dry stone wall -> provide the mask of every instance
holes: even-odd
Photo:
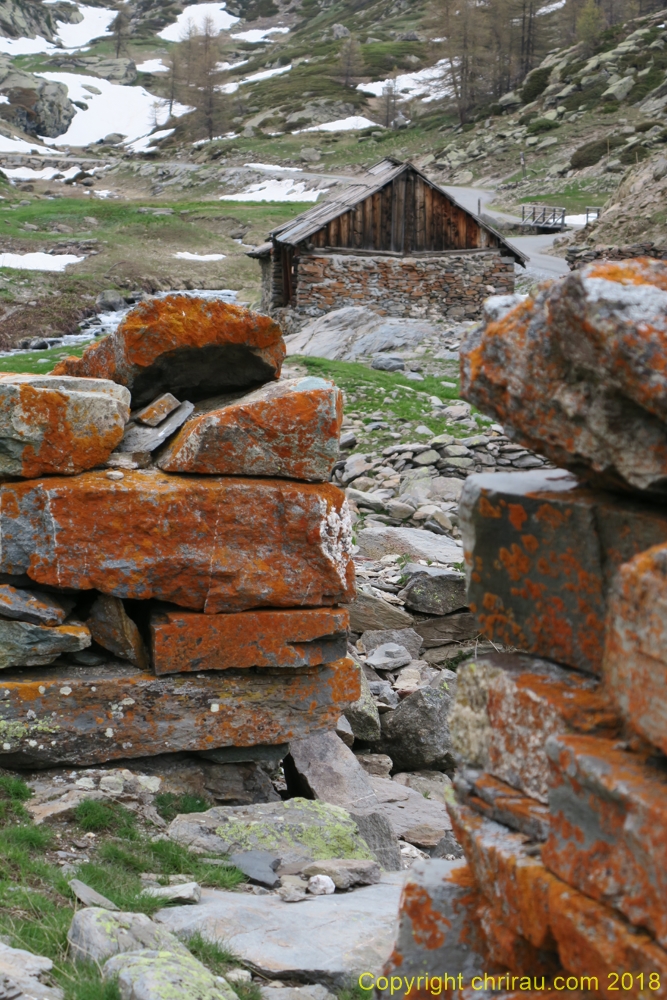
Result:
[[[332,383],[316,378],[278,380],[286,346],[274,321],[235,306],[176,295],[140,306],[128,315],[115,334],[88,348],[82,358],[67,358],[48,376],[4,375],[0,381],[0,395],[6,419],[0,428],[8,478],[0,484],[0,669],[0,766],[94,765],[117,759],[228,747],[275,746],[323,728],[333,728],[345,707],[361,696],[358,667],[346,656],[347,604],[355,596],[350,521],[344,493],[328,481],[336,458],[342,415],[340,392]]]
[[[530,977],[519,995],[560,995],[560,989],[612,1000],[619,982],[626,997],[667,996],[667,739],[666,573],[667,542],[662,489],[667,463],[646,445],[645,426],[665,436],[660,362],[667,348],[667,264],[656,259],[590,265],[518,303],[489,303],[487,321],[470,334],[461,351],[466,396],[508,425],[520,441],[532,441],[581,477],[561,469],[512,475],[473,474],[464,483],[460,508],[470,607],[483,634],[518,651],[479,656],[459,667],[455,702],[447,722],[460,766],[446,805],[465,860],[444,871],[427,862],[412,872],[402,895],[397,942],[386,975],[441,974],[444,969],[465,970],[465,981],[454,983],[447,995],[463,998],[486,986],[493,991],[514,990],[515,977]],[[582,402],[606,395],[617,409],[627,408],[626,438],[609,441],[605,421],[596,423]],[[509,371],[502,363],[521,346],[520,362]],[[647,463],[641,471],[633,464],[641,454]],[[403,982],[399,993],[419,996]],[[601,478],[618,492],[598,489]]]
[[[490,294],[508,294],[514,291],[514,261],[494,251],[473,251],[432,256],[401,257],[346,254],[304,254],[295,259],[296,273],[295,309],[306,316],[318,316],[349,305],[367,305],[380,315],[441,318],[444,314],[451,319],[476,318],[481,314],[482,301]]]

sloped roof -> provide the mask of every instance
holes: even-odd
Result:
[[[528,259],[524,254],[510,245],[496,230],[456,201],[449,193],[432,181],[410,161],[403,162],[387,157],[370,168],[360,182],[346,188],[331,199],[318,204],[295,218],[271,231],[269,237],[278,242],[294,246],[311,236],[329,222],[348,211],[406,171],[412,170],[434,189],[439,191],[453,204],[475,220],[482,229],[495,235],[504,249],[519,263],[524,265]]]

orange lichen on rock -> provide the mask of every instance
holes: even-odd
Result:
[[[166,609],[153,612],[150,625],[153,668],[157,675],[169,673],[261,667],[297,668],[320,665],[345,656],[349,615],[345,609],[315,609],[246,611],[238,614],[224,614],[210,615]]]
[[[529,853],[526,848],[528,838],[480,815],[450,796],[447,805],[455,835],[462,847],[474,875],[476,884],[494,908],[500,920],[514,932],[527,940],[536,948],[550,950],[554,947],[550,926],[548,901],[550,886],[558,881],[545,867],[539,858]]]
[[[426,1000],[434,995],[422,986],[425,975],[450,976],[442,985],[442,997],[459,996],[458,992],[474,975],[495,970],[495,963],[489,960],[485,939],[480,926],[478,911],[482,899],[469,866],[463,861],[432,860],[415,862],[406,880],[399,905],[398,926],[394,949],[383,970],[383,974],[389,977],[395,974],[402,978],[402,984],[394,995],[412,1000]]]
[[[640,258],[619,263],[593,264],[540,287],[536,294],[517,306],[517,298],[489,299],[485,307],[487,323],[470,331],[461,349],[462,396],[512,430],[513,439],[597,484],[663,493],[667,468],[667,262]]]
[[[607,591],[616,568],[649,546],[667,540],[667,517],[660,507],[582,488],[573,477],[562,471],[541,471],[524,473],[475,475],[467,478],[461,498],[460,513],[466,560],[472,570],[468,591],[469,604],[486,636],[493,641],[511,645],[596,674],[601,670],[604,646]],[[516,521],[518,500],[526,517]]]
[[[130,396],[127,390],[110,381],[62,376],[18,374],[0,374],[0,474],[33,478],[47,474],[73,475],[103,463],[121,440],[129,413]]]
[[[278,745],[321,729],[332,729],[347,705],[360,697],[358,671],[350,657],[327,665],[290,674],[268,671],[208,672],[197,675],[158,677],[113,660],[99,667],[73,668],[65,666],[50,667],[36,671],[4,672],[2,679],[4,696],[0,704],[0,767],[85,765],[112,760],[186,751],[208,750],[228,746]]]
[[[122,598],[157,598],[211,614],[255,607],[289,607],[329,605],[350,601],[354,595],[354,572],[351,556],[351,529],[344,494],[332,484],[310,484],[276,480],[166,475],[156,470],[127,472],[121,481],[110,481],[103,472],[89,472],[73,479],[53,478],[4,484],[0,488],[0,572],[29,575],[35,581],[59,587],[93,589]]]
[[[621,567],[614,581],[610,598],[607,640],[603,668],[604,678],[620,713],[632,729],[667,754],[667,598],[667,546],[656,546],[636,557]]]
[[[133,406],[147,404],[163,392],[172,392],[180,399],[199,400],[222,392],[258,385],[278,377],[286,351],[280,328],[268,317],[220,300],[209,300],[176,294],[142,303],[130,311],[114,333],[86,349],[81,358],[67,357],[56,366],[53,373],[108,378],[131,389]]]
[[[166,447],[157,462],[159,468],[169,472],[240,475],[278,476],[311,481],[328,480],[338,453],[338,445],[343,413],[341,391],[330,382],[313,376],[271,383],[241,397],[207,401],[197,407],[193,415]]]
[[[583,978],[585,988],[589,989],[598,997],[614,1000],[620,995],[637,1000],[653,997],[663,1000],[667,995],[667,952],[646,934],[629,925],[612,910],[554,878],[551,884],[549,896],[550,921],[562,965],[567,971]]]
[[[545,864],[569,885],[617,909],[633,924],[649,930],[663,946],[667,946],[667,775],[644,755],[620,750],[615,742],[589,736],[560,736],[550,740],[547,750],[552,766],[550,801],[551,805],[551,830],[542,854]]]
[[[481,925],[488,947],[490,958],[500,966],[520,976],[540,976],[551,977],[560,970],[560,963],[556,952],[537,948],[510,928],[500,920],[496,911],[488,902],[484,901],[480,905],[478,912]]]

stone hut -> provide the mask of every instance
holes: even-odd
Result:
[[[259,259],[262,267],[262,310],[272,315],[287,308],[296,317],[316,317],[345,306],[360,305],[389,316],[471,318],[479,316],[482,302],[489,294],[514,292],[514,263],[525,264],[526,258],[491,227],[462,206],[411,163],[386,158],[371,168],[359,182],[269,233],[269,240],[247,255]]]

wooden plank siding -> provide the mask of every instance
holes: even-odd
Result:
[[[314,248],[361,250],[379,252],[386,251],[403,254],[470,249],[495,248],[499,245],[497,237],[481,227],[468,212],[454,204],[442,191],[433,187],[418,173],[408,170],[324,225],[308,239]]]

